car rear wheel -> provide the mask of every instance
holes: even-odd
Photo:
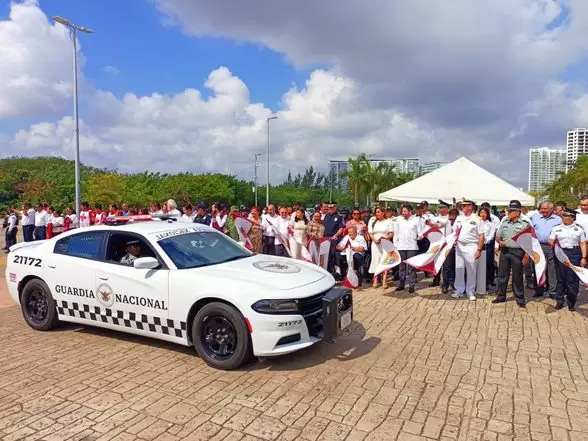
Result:
[[[206,305],[199,310],[194,319],[192,327],[192,339],[198,355],[210,366],[218,369],[227,370],[237,369],[252,358],[252,346],[248,330],[243,317],[237,309],[224,303],[214,302]]]
[[[47,285],[41,280],[35,279],[28,282],[23,289],[21,297],[21,309],[25,320],[29,326],[38,331],[48,331],[54,328],[58,324],[58,319],[55,302]]]

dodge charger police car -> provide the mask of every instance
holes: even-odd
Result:
[[[353,306],[351,290],[335,287],[334,277],[318,266],[302,261],[252,253],[225,235],[207,226],[188,223],[156,220],[73,230],[48,240],[17,244],[10,248],[6,272],[9,292],[13,300],[20,305],[24,319],[29,326],[39,331],[51,330],[61,321],[95,326],[155,338],[193,347],[208,365],[221,369],[235,369],[248,361],[252,356],[267,357],[290,353],[337,336],[353,322]]]

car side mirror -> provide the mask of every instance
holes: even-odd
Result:
[[[152,257],[142,257],[134,260],[133,263],[134,268],[139,269],[154,269],[159,268],[160,264],[158,260]]]

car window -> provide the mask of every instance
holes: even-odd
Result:
[[[174,263],[178,269],[183,269],[194,268],[223,263],[252,256],[252,253],[244,249],[225,235],[217,232],[203,231],[177,235],[163,239],[157,242]]]
[[[103,231],[94,231],[92,232],[87,232],[71,235],[59,240],[56,244],[54,249],[54,253],[68,255],[74,257],[97,260],[101,259],[103,242],[104,242],[105,232]]]
[[[110,235],[106,249],[106,261],[110,263],[119,263],[127,265],[131,265],[134,259],[140,257],[149,257],[158,258],[153,250],[142,237],[135,234],[119,233],[114,233]],[[136,245],[132,247],[127,246],[131,241]]]

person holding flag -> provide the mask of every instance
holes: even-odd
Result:
[[[519,307],[526,308],[524,293],[523,274],[523,266],[528,263],[529,257],[513,237],[530,226],[530,223],[521,218],[522,205],[517,202],[511,202],[508,207],[507,212],[508,219],[502,222],[496,234],[496,240],[499,244],[500,254],[498,272],[498,290],[497,297],[491,303],[502,303],[506,302],[506,291],[510,274],[512,271],[512,281],[514,296]]]
[[[433,225],[437,227],[442,232],[444,236],[448,236],[452,231],[452,224],[449,219],[449,208],[450,204],[442,200],[438,200],[438,214],[425,222],[427,226],[428,225]],[[441,277],[441,272],[438,272],[434,277],[432,282],[430,283],[429,287],[435,287],[440,285]]]
[[[587,248],[586,244],[587,238],[586,233],[582,227],[574,222],[578,213],[571,209],[567,208],[563,212],[563,223],[553,228],[551,235],[549,237],[549,245],[554,246],[556,256],[558,252],[557,248],[560,247],[565,256],[557,260],[557,266],[559,278],[559,282],[557,286],[556,309],[561,309],[565,306],[565,301],[564,297],[566,297],[569,310],[574,312],[579,290],[579,282],[580,280],[573,267],[585,267],[587,263]]]

